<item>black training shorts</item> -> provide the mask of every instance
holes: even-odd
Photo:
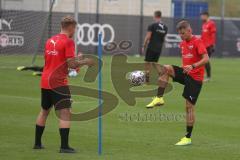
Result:
[[[184,90],[182,95],[183,97],[194,105],[196,104],[198,97],[200,93],[202,87],[202,83],[201,81],[197,81],[193,79],[193,78],[188,75],[183,73],[183,68],[177,66],[173,66],[174,71],[175,75],[175,77],[173,77],[173,81],[177,82],[184,85]]]
[[[206,48],[208,53],[208,55],[210,58],[213,52],[214,54],[215,49],[214,46],[210,46]]]
[[[148,48],[147,48],[145,56],[145,61],[148,62],[158,62],[159,58],[161,54],[161,50],[157,51],[153,51],[152,49]]]
[[[70,91],[68,86],[64,86],[53,89],[41,89],[41,105],[43,109],[47,110],[51,108],[54,104],[55,109],[57,110],[67,108],[71,108],[71,96]]]

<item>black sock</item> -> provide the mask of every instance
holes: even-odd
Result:
[[[61,138],[61,148],[62,148],[64,149],[69,148],[68,140],[69,134],[70,129],[68,128],[60,128],[59,130]]]
[[[41,146],[42,144],[41,143],[41,139],[45,126],[42,126],[36,125],[35,134],[35,145]]]
[[[206,71],[208,79],[209,78],[211,77],[211,67],[210,63],[207,63],[205,66]]]
[[[157,96],[159,97],[163,97],[164,92],[165,88],[159,87],[158,90]]]
[[[150,75],[147,71],[145,75],[146,81],[146,83],[149,83],[150,81]]]
[[[192,133],[193,127],[194,126],[187,126],[186,129],[187,132],[186,137],[189,138],[190,138]]]

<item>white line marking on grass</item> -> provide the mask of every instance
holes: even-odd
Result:
[[[38,101],[39,99],[40,98],[26,97],[21,96],[7,95],[0,95],[0,97],[5,98],[12,98],[24,100],[29,100]]]
[[[13,98],[18,99],[25,100],[40,101],[40,98],[28,97],[21,96],[9,95],[1,95],[0,93],[0,98]],[[223,101],[230,100],[228,101],[233,100],[240,100],[240,97],[233,97],[229,98],[223,98],[225,99],[217,98],[200,98],[199,101]],[[90,100],[84,101],[75,101],[74,99],[74,104],[84,104],[97,103],[97,98],[96,101],[88,101]],[[139,102],[146,102],[148,98],[144,99],[140,98],[136,101]],[[182,99],[173,99],[170,101],[182,101]]]
[[[8,66],[0,66],[0,69],[17,69],[17,67],[16,67],[10,66],[12,67]]]
[[[29,100],[36,101],[40,101],[40,98],[28,97],[19,96],[9,95],[0,95],[0,98],[11,98],[23,100]],[[85,104],[96,103],[98,102],[89,101],[74,101],[76,100],[72,101],[75,103],[73,104]],[[97,99],[95,100],[97,101]]]
[[[237,100],[235,101],[240,100],[240,97],[230,97],[226,98],[199,98],[198,102],[199,101],[230,101],[235,100]],[[150,97],[145,99],[139,98],[140,99],[136,101],[138,102],[149,101],[149,99]],[[181,97],[178,99],[172,99],[168,101],[180,101],[185,100]]]

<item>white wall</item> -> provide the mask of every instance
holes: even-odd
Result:
[[[24,10],[41,11],[46,11],[48,10],[49,2],[48,0],[2,0],[2,7],[3,9],[16,10]]]
[[[109,14],[132,15],[139,15],[140,13],[141,4],[141,0],[100,0],[100,5],[99,9],[100,13]],[[44,11],[48,11],[49,7],[49,0],[2,0],[3,5],[2,5],[4,9],[25,10]],[[171,15],[171,4],[172,0],[144,0],[144,15],[153,15],[154,10],[161,10],[163,14],[164,17],[170,17]],[[55,3],[53,11],[66,12],[74,12],[74,1],[76,0],[56,0],[56,5]],[[79,0],[79,12],[82,13],[96,13],[97,0]]]
[[[144,15],[153,15],[153,11],[157,10],[161,10],[162,12],[162,16],[165,17],[170,17],[172,12],[171,8],[172,10],[171,4],[172,6],[172,0],[145,0],[144,7]]]

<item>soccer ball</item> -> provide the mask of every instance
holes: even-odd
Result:
[[[143,71],[134,71],[130,73],[129,78],[130,81],[132,85],[137,86],[139,86],[145,83],[145,75]]]
[[[76,70],[74,69],[70,69],[68,75],[70,77],[76,77],[78,74]]]

